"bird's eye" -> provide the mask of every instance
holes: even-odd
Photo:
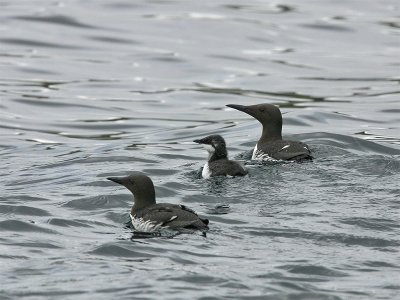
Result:
[[[266,110],[264,108],[260,108],[259,110],[260,112],[264,112]]]

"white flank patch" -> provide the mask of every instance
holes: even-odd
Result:
[[[258,151],[257,145],[256,145],[253,151],[252,160],[263,161],[279,161],[271,157],[267,154],[259,150]]]
[[[290,147],[290,145],[286,145],[279,151],[281,151],[289,147]]]
[[[169,219],[169,223],[170,222],[174,220],[177,219],[177,216],[173,216]]]
[[[202,177],[206,179],[210,178],[211,176],[211,170],[210,172],[208,161],[204,166],[202,172]]]
[[[154,232],[158,231],[161,227],[162,224],[160,223],[157,224],[156,222],[148,220],[144,221],[143,218],[138,218],[135,216],[130,215],[132,223],[132,224],[135,230],[139,232]],[[172,220],[174,217],[171,218],[171,219]]]

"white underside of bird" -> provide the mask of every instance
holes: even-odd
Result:
[[[207,179],[211,177],[211,173],[208,162],[204,165],[202,172],[202,176],[203,178]]]

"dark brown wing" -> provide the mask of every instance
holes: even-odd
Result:
[[[198,216],[193,210],[189,209],[185,206],[172,204],[163,203],[159,203],[143,209],[136,213],[136,217],[141,218],[145,221],[149,220],[153,222],[160,223],[164,226],[168,226],[170,228],[188,228],[203,229],[207,229],[208,219],[207,221],[201,220]]]
[[[275,159],[282,160],[303,160],[312,159],[311,152],[309,148],[305,143],[297,141],[289,141],[281,140],[279,141],[273,141],[265,143],[261,145],[258,145],[258,149],[266,153],[271,157]]]
[[[235,161],[223,159],[219,160],[213,161],[209,163],[209,168],[212,173],[212,176],[221,176],[221,175],[225,176],[229,175],[230,176],[243,176],[247,174],[248,172],[236,161]]]

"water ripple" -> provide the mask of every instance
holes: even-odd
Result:
[[[56,232],[52,230],[46,228],[40,227],[31,223],[29,223],[17,220],[6,220],[4,221],[0,221],[0,230],[3,231],[25,232],[33,232],[44,233],[55,234]]]
[[[96,27],[82,23],[78,21],[77,21],[73,18],[63,15],[49,15],[47,16],[17,16],[13,17],[14,19],[27,21],[40,22],[49,23],[59,25],[74,27],[84,28],[88,29],[92,29],[96,28]]]
[[[9,44],[21,46],[26,46],[30,48],[32,47],[36,47],[62,49],[72,49],[70,50],[76,49],[80,49],[83,47],[74,46],[76,45],[61,44],[35,40],[30,39],[16,38],[0,38],[0,41],[6,44]]]
[[[347,1],[339,6],[333,2],[262,3],[258,1],[196,3],[192,1],[55,1],[2,1],[1,43],[0,114],[2,196],[0,208],[1,280],[1,298],[71,298],[78,299],[95,298],[192,299],[397,299],[399,293],[398,274],[400,169],[398,43],[397,1],[390,0],[384,5],[376,1]],[[132,197],[128,191],[107,181],[105,177],[126,175],[133,171],[143,171],[154,180],[158,202],[183,203],[210,220],[210,229],[205,236],[197,232],[171,233],[150,238],[136,235],[128,224]],[[283,133],[285,138],[304,141],[313,149],[314,161],[301,164],[289,163],[257,164],[250,161],[252,150],[261,133],[261,125],[250,116],[225,108],[228,103],[249,105],[264,102],[279,105],[283,114]],[[200,172],[208,153],[191,142],[195,139],[210,134],[222,134],[226,140],[230,157],[241,160],[250,171],[247,177],[202,179]]]

